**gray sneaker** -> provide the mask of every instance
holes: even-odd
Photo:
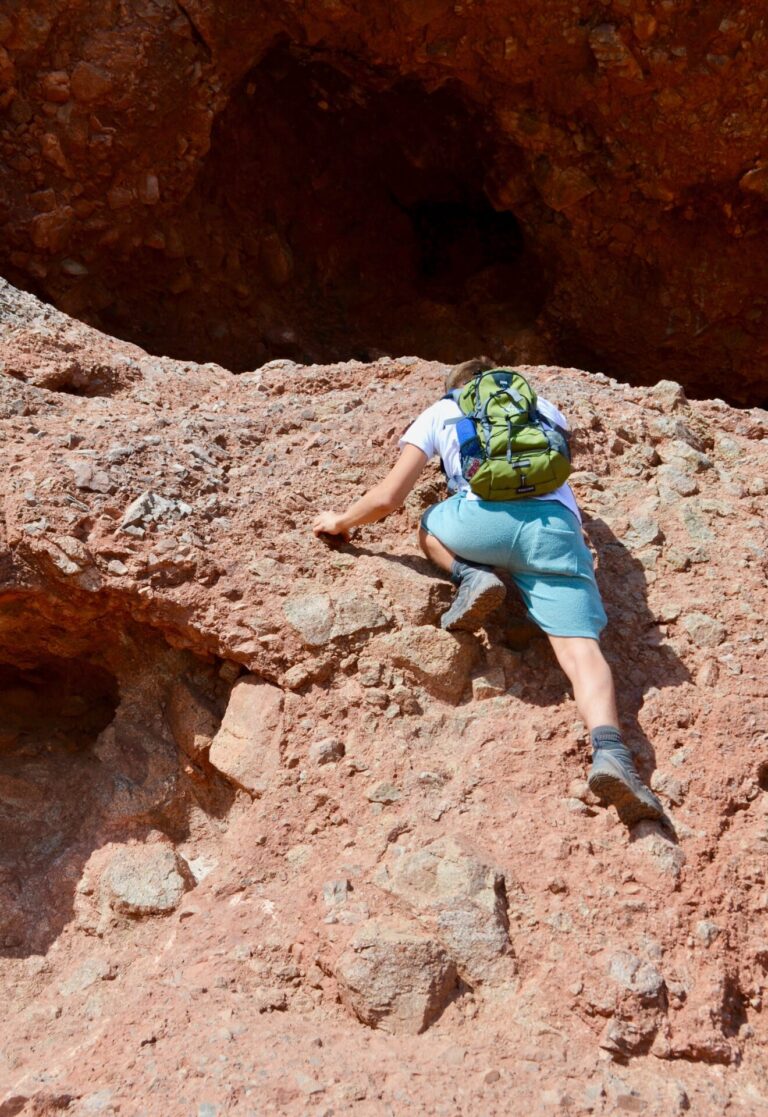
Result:
[[[463,576],[451,606],[442,616],[440,622],[442,628],[448,630],[458,629],[472,631],[503,602],[506,595],[506,587],[500,579],[490,571],[470,568]]]
[[[605,749],[598,749],[593,761],[588,780],[589,789],[606,805],[614,805],[622,822],[629,827],[642,820],[669,821],[659,800],[641,781],[631,761],[627,761]]]

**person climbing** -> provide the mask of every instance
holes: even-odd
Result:
[[[628,827],[643,819],[667,821],[661,802],[642,782],[620,731],[613,677],[598,640],[607,620],[595,578],[592,557],[583,537],[580,512],[570,486],[563,480],[570,473],[567,420],[553,404],[535,393],[521,375],[482,357],[453,366],[445,380],[446,395],[419,415],[400,438],[400,456],[388,475],[342,512],[322,511],[312,525],[316,537],[348,540],[352,528],[379,521],[401,506],[429,461],[438,454],[451,495],[426,510],[419,526],[419,543],[423,553],[456,585],[456,595],[439,623],[447,630],[475,630],[506,598],[506,587],[493,568],[507,571],[520,594],[530,618],[546,633],[558,662],[571,683],[577,707],[590,732],[593,754],[588,786],[606,806],[612,804]],[[502,450],[484,451],[499,426],[492,396],[505,400]],[[520,454],[515,438],[546,449],[538,459],[536,449]],[[520,460],[531,475],[521,473]]]

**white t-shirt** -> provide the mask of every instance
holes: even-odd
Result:
[[[472,490],[461,472],[459,446],[456,423],[447,421],[462,417],[460,406],[450,399],[442,399],[429,407],[410,425],[401,438],[399,444],[401,448],[406,444],[414,445],[425,453],[430,460],[436,453],[441,458],[447,477],[450,492],[466,491],[468,501],[480,499]],[[557,500],[567,508],[581,521],[579,509],[570,486],[566,483],[549,493],[531,498],[542,500]],[[547,400],[539,396],[537,406],[542,417],[567,430],[567,421],[560,411]]]

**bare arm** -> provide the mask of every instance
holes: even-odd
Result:
[[[415,446],[406,444],[397,462],[384,479],[373,487],[341,513],[321,512],[313,523],[313,530],[316,535],[346,535],[354,527],[379,521],[402,505],[428,462],[426,454]]]

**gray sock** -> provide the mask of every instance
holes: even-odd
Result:
[[[611,753],[618,759],[634,766],[634,758],[624,742],[620,730],[613,726],[606,725],[596,727],[590,734],[592,746],[595,753],[600,749]]]
[[[492,572],[493,568],[488,565],[472,562],[457,558],[453,561],[448,577],[455,586],[459,586],[464,576],[471,571],[478,570]]]

